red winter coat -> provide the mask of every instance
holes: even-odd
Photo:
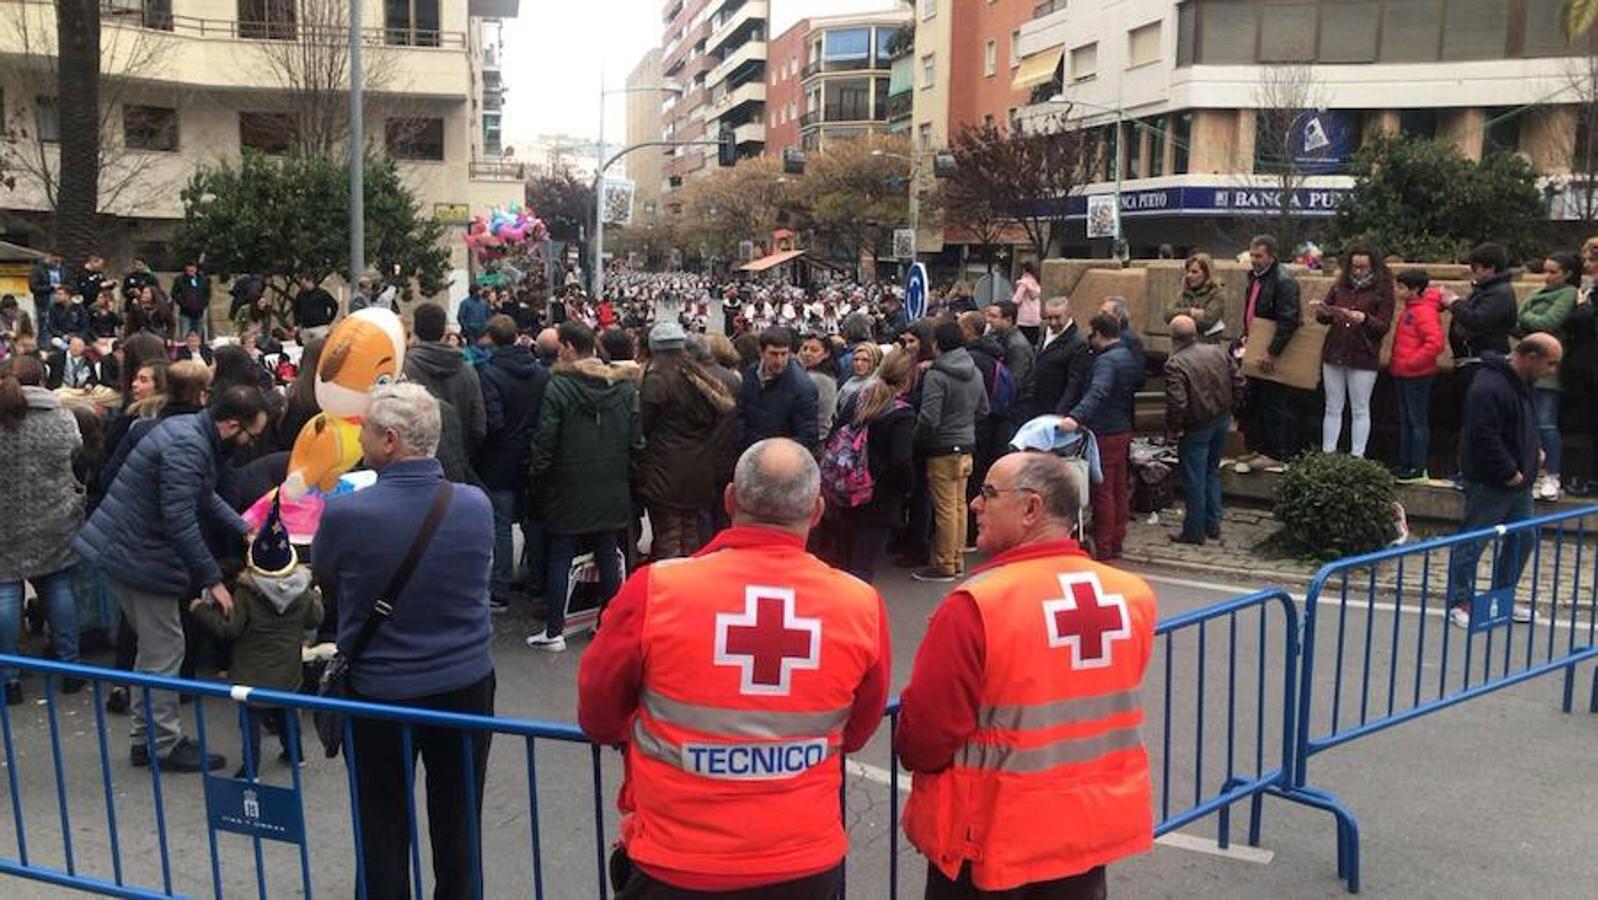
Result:
[[[1445,347],[1445,338],[1440,319],[1441,293],[1435,288],[1428,288],[1419,299],[1406,305],[1397,317],[1390,367],[1392,376],[1411,378],[1431,376],[1438,371],[1437,358]]]

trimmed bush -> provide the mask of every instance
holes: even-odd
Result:
[[[1276,486],[1273,514],[1282,527],[1281,539],[1292,552],[1303,557],[1326,560],[1365,553],[1384,547],[1397,536],[1394,521],[1395,485],[1392,475],[1380,463],[1343,454],[1308,452],[1292,460]]]

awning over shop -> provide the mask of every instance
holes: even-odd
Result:
[[[888,96],[894,96],[911,91],[914,87],[914,57],[908,55],[893,61],[890,71],[890,79]]]
[[[1029,90],[1052,80],[1061,62],[1064,52],[1064,46],[1056,46],[1026,57],[1022,60],[1012,83],[1012,90]]]
[[[808,251],[802,250],[791,250],[778,252],[752,261],[740,267],[740,271],[749,272],[764,272],[774,267],[793,260],[804,255]]]

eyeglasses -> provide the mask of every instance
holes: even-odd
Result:
[[[980,496],[985,500],[991,501],[997,499],[1002,493],[1039,493],[1034,489],[1022,487],[1020,488],[998,488],[988,483],[983,483],[979,489]]]

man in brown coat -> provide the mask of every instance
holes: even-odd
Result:
[[[1235,402],[1243,380],[1222,346],[1198,341],[1196,324],[1190,316],[1179,315],[1170,322],[1172,350],[1165,367],[1168,432],[1180,434],[1179,459],[1188,505],[1181,534],[1169,536],[1173,542],[1202,545],[1207,538],[1219,539],[1221,519],[1221,492],[1219,462],[1224,449]]]

